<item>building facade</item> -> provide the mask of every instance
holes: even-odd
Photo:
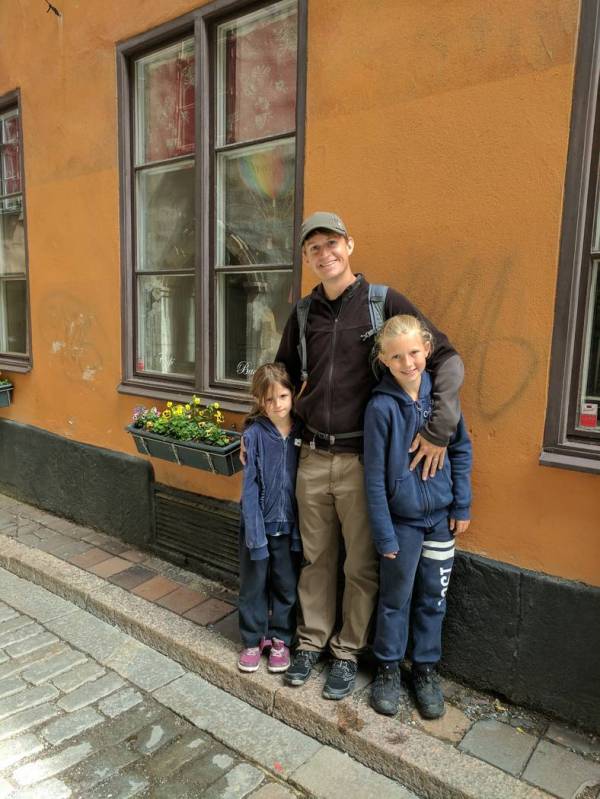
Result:
[[[314,284],[294,241],[302,216],[315,210],[336,210],[357,242],[352,265],[374,282],[391,284],[409,297],[450,337],[466,363],[463,405],[474,443],[474,516],[453,575],[446,633],[446,668],[471,682],[597,730],[600,723],[600,421],[600,235],[597,228],[599,9],[591,0],[523,0],[507,13],[502,3],[461,0],[451,3],[342,0],[288,0],[254,3],[238,0],[132,0],[128,3],[28,0],[0,5],[0,370],[15,385],[11,407],[0,410],[0,489],[191,565],[233,575],[240,476],[225,477],[139,456],[125,428],[135,407],[191,397],[220,402],[229,426],[240,428],[248,405],[248,379],[259,363],[272,357],[292,304]]]

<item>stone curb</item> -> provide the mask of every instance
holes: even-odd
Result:
[[[419,730],[384,717],[376,717],[368,707],[346,701],[329,703],[320,697],[320,680],[312,679],[300,689],[283,688],[282,679],[261,671],[243,676],[237,669],[237,647],[215,631],[200,626],[42,551],[30,548],[7,536],[0,535],[0,566],[20,577],[30,580],[115,626],[249,704],[324,743],[346,752],[364,765],[399,781],[408,788],[429,799],[549,799],[550,795]]]

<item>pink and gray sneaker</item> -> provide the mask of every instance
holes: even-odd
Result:
[[[273,638],[268,659],[268,671],[273,673],[284,672],[290,667],[290,651],[287,645],[279,639]]]
[[[263,638],[258,646],[254,647],[246,647],[241,652],[238,661],[238,667],[241,672],[254,672],[258,669],[263,649],[267,646],[271,646],[271,641]]]

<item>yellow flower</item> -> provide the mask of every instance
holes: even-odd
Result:
[[[165,409],[167,410],[163,411],[162,416],[167,419],[171,417],[172,413],[169,409]]]
[[[200,403],[200,399],[194,395],[193,400],[194,405],[199,405]]]
[[[217,409],[220,407],[220,406],[218,402],[215,402],[213,405],[214,408]]]
[[[191,406],[188,404],[185,405],[185,410],[189,411],[190,409],[191,411]]]
[[[172,401],[168,401],[167,404],[167,408],[171,408],[173,406],[173,402]]]

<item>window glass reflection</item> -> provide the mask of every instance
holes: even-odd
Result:
[[[218,277],[218,293],[220,308],[217,338],[217,379],[249,381],[260,364],[274,360],[285,323],[291,310],[292,298],[292,271],[277,272],[221,273]]]
[[[600,430],[599,408],[600,404],[600,289],[599,262],[594,262],[588,302],[586,333],[584,347],[584,355],[578,424],[579,429],[593,429]]]
[[[176,374],[189,377],[193,375],[195,354],[194,315],[195,301],[194,280],[192,276],[140,276],[138,284],[138,327],[136,364],[138,372],[153,372],[163,374]]]
[[[138,246],[137,261],[139,270],[150,271],[193,268],[195,247],[194,234],[194,163],[187,162],[146,169],[138,173],[137,210],[137,224]]]
[[[0,351],[5,353],[22,355],[27,353],[27,295],[25,279],[0,280]]]
[[[218,161],[218,189],[217,244],[219,265],[263,264],[285,264],[293,262],[293,225],[295,186],[295,143],[293,139],[278,143],[251,147],[220,155]]]

